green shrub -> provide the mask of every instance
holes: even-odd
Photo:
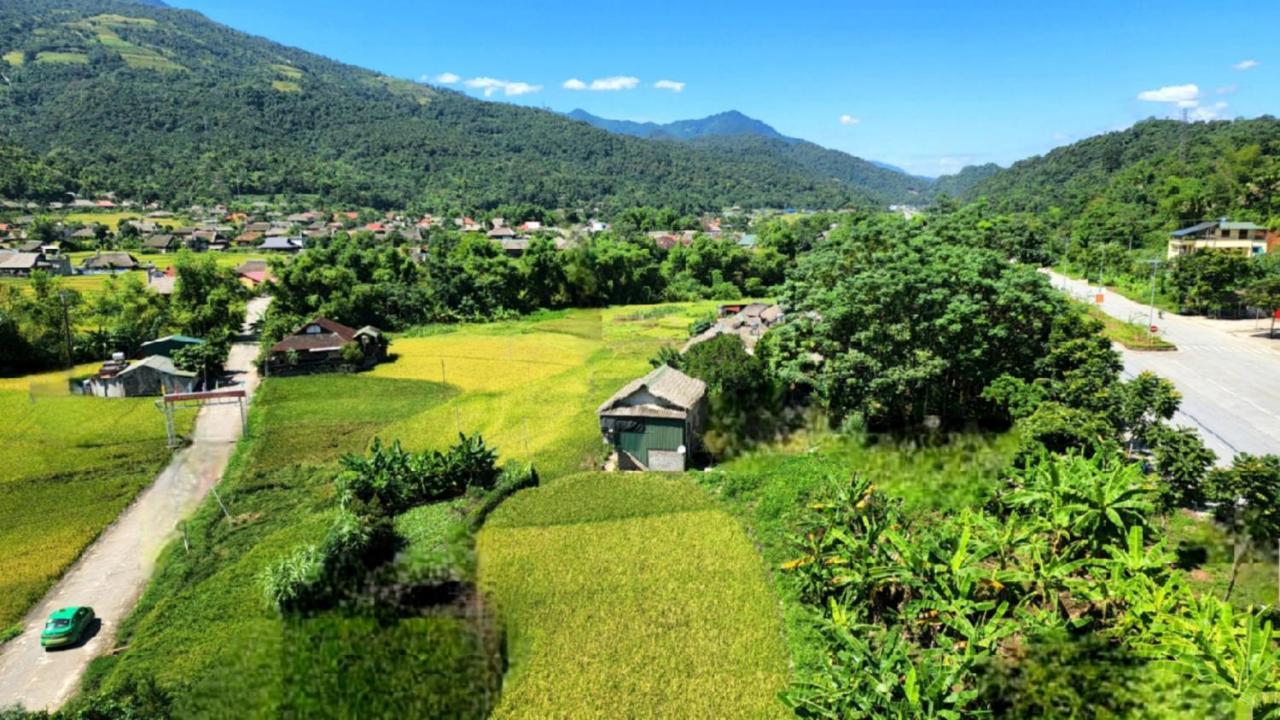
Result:
[[[390,522],[384,518],[341,512],[320,544],[303,548],[269,568],[265,574],[266,595],[271,606],[281,612],[309,612],[332,607],[349,598],[359,589],[370,570],[390,560],[401,542]]]
[[[491,489],[499,476],[496,450],[487,447],[480,436],[469,436],[459,433],[459,442],[444,452],[432,450],[420,453],[405,451],[398,440],[386,447],[376,438],[367,457],[348,454],[340,460],[345,470],[337,479],[339,497],[345,507],[357,502],[379,505],[387,514],[396,515],[411,507],[461,495],[469,488]]]

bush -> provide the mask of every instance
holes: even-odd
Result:
[[[386,518],[356,515],[345,511],[340,514],[319,546],[304,547],[267,570],[265,580],[267,600],[279,612],[308,612],[330,608],[353,596],[359,590],[370,570],[390,560],[401,543],[391,524]]]
[[[341,461],[345,471],[337,478],[338,493],[344,507],[351,507],[355,503],[370,503],[380,506],[388,515],[396,515],[414,506],[459,496],[470,488],[491,489],[499,476],[496,451],[486,446],[481,437],[459,434],[459,442],[444,452],[434,451],[415,453],[404,450],[398,440],[386,447],[376,438],[368,456],[346,455]]]

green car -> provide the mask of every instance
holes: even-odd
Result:
[[[80,639],[95,617],[93,609],[89,607],[81,606],[59,609],[50,615],[41,634],[41,645],[45,648],[75,644]]]

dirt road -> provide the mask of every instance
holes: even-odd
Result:
[[[148,489],[94,542],[24,620],[24,633],[0,648],[0,708],[19,704],[31,710],[58,708],[73,695],[90,660],[112,646],[118,624],[134,606],[151,575],[158,552],[175,534],[178,521],[189,515],[221,477],[241,433],[240,409],[234,404],[202,408],[197,417],[191,444],[177,453]],[[80,645],[47,653],[38,642],[43,622],[53,610],[70,605],[92,605],[100,619]],[[235,381],[243,383],[251,393],[259,381],[252,363],[257,351],[256,345],[247,338],[231,347],[227,366]],[[250,323],[266,311],[266,299],[251,300],[246,317]],[[156,412],[156,424],[163,423],[161,412]]]

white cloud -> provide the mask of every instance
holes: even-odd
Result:
[[[840,124],[847,126],[852,126],[860,123],[860,118],[847,114],[842,114],[839,119]]]
[[[564,82],[562,87],[569,90],[613,91],[634,89],[639,83],[639,79],[631,76],[614,76],[593,80],[589,85],[575,77]]]
[[[1199,102],[1196,100],[1180,100],[1176,102],[1176,106],[1180,108],[1193,108],[1198,106]]]
[[[1194,84],[1172,86],[1165,86],[1158,89],[1140,92],[1137,97],[1138,100],[1154,102],[1171,103],[1194,102],[1198,100],[1199,94],[1198,86]]]
[[[631,90],[639,84],[639,78],[628,76],[615,76],[593,80],[590,86],[590,90],[599,91]]]
[[[682,92],[687,83],[683,82],[663,79],[654,83],[653,88],[660,89],[669,90],[677,93]]]
[[[451,72],[445,72],[436,76],[435,80],[437,83],[449,85],[450,84],[455,84],[461,80],[460,76]]]
[[[1210,106],[1203,106],[1195,107],[1188,115],[1188,119],[1195,121],[1205,121],[1214,120],[1220,118],[1223,112],[1229,105],[1223,101],[1219,101]]]
[[[1243,71],[1251,69],[1259,65],[1258,61],[1252,59],[1248,59],[1237,63],[1232,66],[1236,71]]]
[[[542,86],[521,82],[503,80],[487,77],[479,77],[466,80],[463,84],[470,88],[482,90],[485,97],[490,97],[500,91],[506,96],[518,96],[537,92],[542,90]]]
[[[1223,87],[1217,88],[1216,93],[1219,95],[1227,95],[1235,93],[1238,89],[1238,86],[1235,84],[1231,84]]]

